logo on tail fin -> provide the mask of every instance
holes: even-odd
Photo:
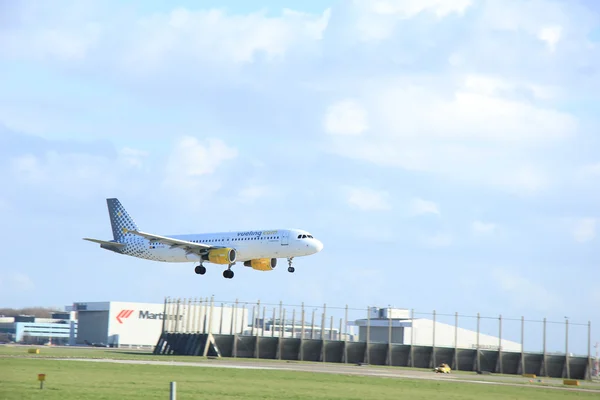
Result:
[[[109,198],[107,201],[108,210],[112,227],[114,241],[121,242],[130,230],[138,230],[137,226],[133,219],[129,215],[118,199],[114,198]]]

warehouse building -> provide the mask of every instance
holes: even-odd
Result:
[[[443,323],[429,319],[419,318],[411,319],[411,310],[404,309],[382,308],[371,308],[368,318],[356,320],[353,324],[359,327],[359,341],[366,341],[368,333],[370,343],[388,343],[391,329],[392,343],[410,345],[414,340],[414,345],[422,346],[455,347],[466,349],[474,348],[494,350],[500,350],[508,352],[520,352],[522,347],[520,343],[515,342],[489,335]]]
[[[245,308],[213,306],[212,311],[208,303],[198,304],[182,303],[167,308],[166,312],[163,303],[109,302],[78,302],[66,308],[77,313],[78,325],[76,344],[116,347],[151,347],[156,345],[164,326],[168,330],[175,330],[182,333],[191,332],[205,332],[229,334],[235,332],[241,332],[248,324],[248,314]]]

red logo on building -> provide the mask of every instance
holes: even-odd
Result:
[[[130,317],[134,311],[135,310],[121,310],[119,314],[116,317],[119,323],[123,323],[124,322],[120,319],[126,319]]]

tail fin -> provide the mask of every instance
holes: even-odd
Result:
[[[108,210],[112,227],[114,241],[121,242],[124,237],[125,237],[127,230],[138,230],[137,225],[130,216],[117,198],[108,198],[107,201]]]

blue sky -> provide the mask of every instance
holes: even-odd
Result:
[[[0,5],[0,171],[4,180],[0,196],[1,239],[5,249],[0,278],[0,303],[5,306],[64,305],[77,301],[162,301],[165,296],[211,296],[232,300],[364,306],[394,306],[449,313],[497,315],[593,323],[594,340],[599,340],[598,239],[600,166],[597,106],[600,92],[599,9],[594,3],[580,1],[356,1],[348,2],[287,2],[284,10],[280,2],[62,2],[58,5],[24,1]],[[223,280],[219,266],[200,277],[193,274],[193,265],[161,264],[114,255],[84,241],[81,237],[112,238],[104,199],[118,196],[143,230],[162,234],[285,227],[305,228],[325,243],[320,254],[296,262],[293,276],[283,268],[266,274],[239,267],[233,280]],[[584,334],[576,340],[574,351],[587,352]]]

